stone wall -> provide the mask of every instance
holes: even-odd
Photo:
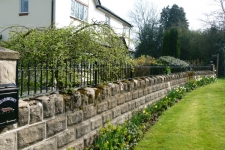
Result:
[[[188,80],[186,73],[179,73],[179,74],[155,76],[153,77],[145,77],[127,80],[115,83],[111,83],[107,85],[99,85],[98,87],[94,88],[89,87],[77,89],[66,94],[53,93],[48,95],[32,98],[28,100],[19,100],[19,120],[17,124],[11,125],[0,129],[0,150],[18,150],[22,149],[27,150],[51,150],[73,148],[77,150],[84,149],[86,145],[90,145],[97,134],[99,129],[109,120],[114,124],[120,124],[132,117],[132,112],[140,110],[158,100],[169,92],[172,88],[184,85]],[[196,75],[203,76],[214,75],[214,73],[210,71],[205,71],[203,72],[197,72]]]
[[[0,47],[0,84],[4,84],[13,83],[15,84],[16,78],[16,62],[19,58],[19,53],[2,47]]]

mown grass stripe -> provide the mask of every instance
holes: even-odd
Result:
[[[188,150],[192,149],[205,150],[212,149],[221,150],[225,149],[225,131],[224,133],[225,125],[225,79],[219,79],[218,82],[199,88],[191,92],[186,94],[183,99],[177,104],[165,111],[162,116],[160,116],[159,120],[146,134],[144,138],[134,150],[147,150],[154,149],[159,150],[163,149],[168,150]]]

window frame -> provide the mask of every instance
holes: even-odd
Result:
[[[122,35],[124,35],[125,37],[127,30],[127,26],[123,24],[123,28]]]
[[[20,0],[20,12],[21,14],[26,13],[30,12],[29,11],[29,0]],[[24,7],[24,11],[22,5],[25,5],[22,3],[24,3],[27,2],[27,10],[26,12]]]
[[[110,24],[110,16],[106,15],[105,16],[105,24],[111,25]]]
[[[89,10],[87,5],[84,4],[76,0],[71,0],[71,7],[70,16],[73,18],[83,21],[88,22],[88,10]]]

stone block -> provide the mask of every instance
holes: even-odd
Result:
[[[99,114],[108,110],[108,102],[101,102],[103,103],[97,104],[97,113]]]
[[[152,92],[155,92],[157,89],[156,85],[152,85]]]
[[[113,120],[112,119],[112,111],[108,111],[102,114],[102,121],[104,125],[107,121]]]
[[[129,111],[129,107],[127,103],[126,103],[122,105],[121,106],[121,113],[123,114]]]
[[[79,138],[90,132],[91,132],[91,122],[89,121],[85,121],[87,122],[82,122],[81,124],[76,127],[76,138]]]
[[[120,93],[120,86],[118,84],[114,83],[109,83],[108,85],[111,89],[111,95],[114,96]]]
[[[150,86],[154,85],[154,79],[153,78],[149,78],[149,82]]]
[[[130,111],[136,108],[136,103],[137,102],[133,101],[128,103],[128,107]]]
[[[76,140],[76,141],[72,143],[65,147],[67,148],[64,149],[63,150],[69,149],[68,148],[72,148],[74,150],[84,150],[84,140],[82,139],[78,139],[80,140]],[[60,150],[61,150],[61,149],[60,148]]]
[[[112,97],[107,101],[108,103],[108,109],[111,109],[116,107],[117,105],[117,101],[116,97]]]
[[[43,117],[46,118],[53,117],[55,114],[55,102],[53,98],[49,99],[51,98],[48,96],[40,96],[42,97],[38,97],[37,99],[42,102],[43,108]]]
[[[156,91],[159,91],[160,89],[160,85],[158,83],[156,86]]]
[[[112,117],[113,119],[121,115],[121,107],[117,107],[113,109],[112,112]]]
[[[129,121],[132,117],[132,112],[128,112],[127,115]]]
[[[0,149],[3,150],[16,150],[17,148],[16,133],[14,132],[10,132],[12,133],[7,133],[3,135],[0,136]]]
[[[45,137],[45,124],[43,123],[41,123],[39,124],[25,128],[22,128],[24,129],[18,131],[17,134],[18,149],[21,149],[26,147],[32,144],[38,143],[38,142],[42,141]]]
[[[151,101],[152,94],[149,94],[145,96],[145,101],[147,102]]]
[[[149,91],[148,88],[144,88],[143,91],[143,96],[147,95]]]
[[[134,82],[134,89],[137,90],[140,88],[140,84],[139,79],[135,79],[133,80]]]
[[[124,95],[119,94],[121,95],[116,96],[117,100],[117,105],[120,105],[125,103],[125,99]]]
[[[145,103],[145,97],[141,97],[140,100],[140,105],[144,105]]]
[[[144,95],[144,91],[140,89],[138,92],[138,96],[139,98],[143,96]]]
[[[125,101],[126,102],[128,102],[132,100],[132,95],[129,91],[128,93],[124,93]]]
[[[15,84],[16,78],[16,61],[6,60],[0,60],[0,71],[1,69],[0,76],[0,84],[4,84],[13,83]],[[2,54],[1,52],[0,50],[0,54]]]
[[[75,138],[76,133],[75,135],[75,129],[73,128],[71,128],[67,130],[57,136],[57,148],[63,147],[64,146],[73,141],[75,141],[76,137]]]
[[[74,106],[73,102],[74,104],[73,97],[74,96],[67,94],[69,95],[65,95],[64,97],[65,111],[65,112],[72,111]]]
[[[134,88],[134,82],[133,81],[129,81],[127,85],[127,91],[129,92],[133,92]]]
[[[84,146],[87,147],[93,144],[94,143],[94,139],[95,139],[97,134],[96,131],[94,131],[88,134],[83,137],[84,141]]]
[[[19,100],[19,104],[18,117],[18,126],[20,127],[28,124],[29,116],[29,104],[26,102],[22,100]]]
[[[145,105],[142,105],[138,107],[138,110],[141,111],[145,108]]]
[[[122,81],[121,83],[123,86],[123,93],[128,92],[128,82],[130,81]]]
[[[152,87],[153,86],[149,86],[148,88],[147,86],[148,92],[148,94],[151,94],[153,92]]]
[[[97,114],[97,110],[95,106],[91,105],[84,107],[83,110],[83,119],[86,120],[96,115]]]
[[[62,116],[60,116],[46,122],[47,136],[48,137],[52,136],[66,129],[66,116],[64,115]]]
[[[140,103],[141,99],[139,98],[135,100],[135,102],[136,108],[140,106],[142,104]]]
[[[40,142],[42,143],[38,145],[33,147],[33,150],[56,150],[57,149],[57,145],[56,138],[53,138],[49,139],[43,142]]]
[[[123,124],[126,120],[124,115],[119,117],[115,120],[117,120],[116,125],[118,125]]]
[[[158,92],[155,92],[154,95],[154,99],[157,99],[158,97]]]
[[[160,97],[160,98],[164,95],[162,91],[162,90],[158,92],[158,97]]]
[[[42,105],[39,101],[33,100],[32,100],[28,102],[30,107],[30,124],[36,123],[40,121],[42,121],[43,117],[42,116],[43,109],[42,111]]]
[[[58,115],[64,113],[64,105],[63,96],[59,94],[52,94],[54,95],[50,95],[50,99],[54,99],[55,103],[55,115]]]
[[[33,147],[27,147],[29,148],[25,148],[22,150],[33,150]]]
[[[143,79],[139,80],[140,83],[140,87],[138,87],[142,89],[146,88],[146,81]]]
[[[132,99],[137,99],[138,97],[138,91],[133,91],[132,94]]]
[[[0,127],[0,134],[2,134],[15,128],[14,125],[6,125],[8,126]]]
[[[71,112],[67,114],[67,125],[70,126],[76,124],[77,124],[83,121],[83,111],[81,110],[79,111]]]
[[[111,95],[111,88],[109,86],[99,85],[98,85],[97,89],[98,87],[101,91],[101,96],[102,100],[108,99]]]
[[[94,130],[101,126],[102,126],[102,116],[99,116],[95,117],[91,119],[90,118],[91,125],[91,129]]]

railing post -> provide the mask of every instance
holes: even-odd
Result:
[[[130,78],[133,78],[133,73],[131,65],[130,68]]]
[[[94,74],[94,86],[97,86],[98,80],[97,82],[98,76],[98,68],[97,70],[98,64],[96,60],[94,68],[95,69]]]

